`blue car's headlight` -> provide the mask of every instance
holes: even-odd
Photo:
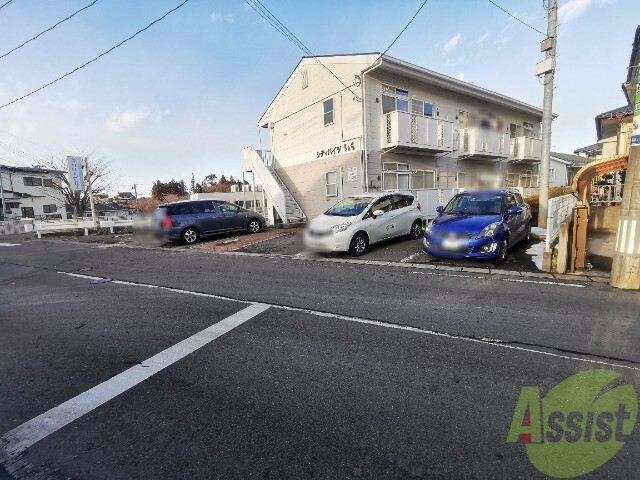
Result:
[[[432,224],[428,224],[425,229],[424,232],[424,234],[431,234],[432,232],[432,228],[433,228]]]
[[[495,222],[491,224],[486,226],[477,236],[477,238],[483,238],[492,237],[496,234],[498,229],[500,225],[500,222]]]
[[[344,223],[332,226],[332,229],[334,233],[339,233],[344,231],[351,226],[351,222],[347,222],[345,223]]]

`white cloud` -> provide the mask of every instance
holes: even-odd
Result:
[[[489,33],[486,33],[480,37],[476,42],[476,44],[480,44],[484,42],[489,36]]]
[[[221,12],[212,12],[211,17],[212,22],[217,23],[234,23],[234,18],[232,14],[225,14]]]
[[[104,125],[107,131],[114,133],[119,133],[134,127],[148,115],[146,109],[143,107],[135,109],[130,109],[123,111],[116,111],[106,120]]]
[[[570,0],[558,8],[558,19],[560,23],[564,23],[568,22],[577,17],[586,11],[586,10],[592,2],[592,0]]]
[[[462,38],[462,35],[459,33],[453,37],[443,46],[443,50],[445,53],[449,53],[455,49],[458,45]]]

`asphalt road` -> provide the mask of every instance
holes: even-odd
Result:
[[[570,376],[591,369],[608,369],[622,374],[621,381],[640,389],[640,293],[616,290],[603,283],[579,282],[421,268],[309,261],[302,258],[209,253],[193,249],[139,248],[51,239],[33,240],[0,237],[0,438],[0,478],[103,479],[285,479],[547,478],[530,463],[523,444],[505,442],[522,386],[538,386],[542,395]],[[640,434],[637,427],[612,460],[582,478],[640,478]]]

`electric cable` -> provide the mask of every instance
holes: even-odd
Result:
[[[325,65],[308,49],[304,43],[300,40],[281,22],[258,0],[245,0],[246,3],[286,38],[306,54],[314,59],[319,64],[323,67],[347,89],[356,97],[359,98],[357,94],[339,78],[335,74],[334,72]]]
[[[519,18],[513,15],[497,4],[492,0],[488,0],[489,2],[495,6],[514,19],[531,29],[545,36],[546,37],[547,35],[534,27],[525,22]]]
[[[163,15],[121,42],[69,72],[32,91],[3,105],[0,105],[0,110],[28,97],[46,88],[71,75],[113,51],[137,36],[165,18],[170,14],[177,10],[187,3],[190,0],[184,0],[182,3],[170,10]]]
[[[8,0],[7,2],[0,6],[0,10],[1,10],[7,6],[14,1],[12,0]]]
[[[5,57],[17,50],[23,47],[29,43],[35,40],[45,33],[49,32],[59,25],[69,20],[82,11],[94,5],[99,0],[94,0],[93,2],[78,10],[71,15],[58,22],[52,26],[41,32],[35,36],[27,40],[20,45],[16,47],[1,55],[0,54],[0,59]]]
[[[428,0],[424,0],[424,1],[410,20],[396,37],[387,48],[380,56],[381,57],[386,54],[389,50],[396,42],[405,31],[411,24],[420,12]]]

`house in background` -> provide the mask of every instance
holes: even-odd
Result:
[[[498,187],[513,183],[525,191],[538,185],[533,172],[541,157],[540,125],[543,110],[517,100],[463,81],[434,72],[389,56],[372,53],[302,59],[259,121],[260,138],[258,150],[248,146],[242,152],[242,170],[256,175],[274,205],[276,214],[284,221],[317,216],[345,195],[366,192],[401,190],[414,191],[428,216],[435,214],[435,207],[446,201],[459,189],[482,187]]]
[[[596,115],[595,120],[597,143],[592,145],[575,150],[574,153],[587,158],[591,161],[629,154],[634,108],[634,101],[640,73],[640,25],[635,32],[627,73],[626,79],[622,84],[622,88],[627,104],[623,106]],[[623,174],[620,172],[596,178],[594,187],[592,191],[594,200],[620,202],[622,195]]]
[[[22,218],[61,219],[65,213],[65,202],[63,196],[56,188],[59,184],[59,172],[42,168],[30,167],[17,167],[0,165],[0,181],[1,189],[0,214],[5,218],[17,219]]]
[[[118,193],[113,199],[113,200],[116,204],[123,205],[128,205],[130,201],[131,202],[134,202],[136,199],[135,195],[131,192],[118,192]]]

